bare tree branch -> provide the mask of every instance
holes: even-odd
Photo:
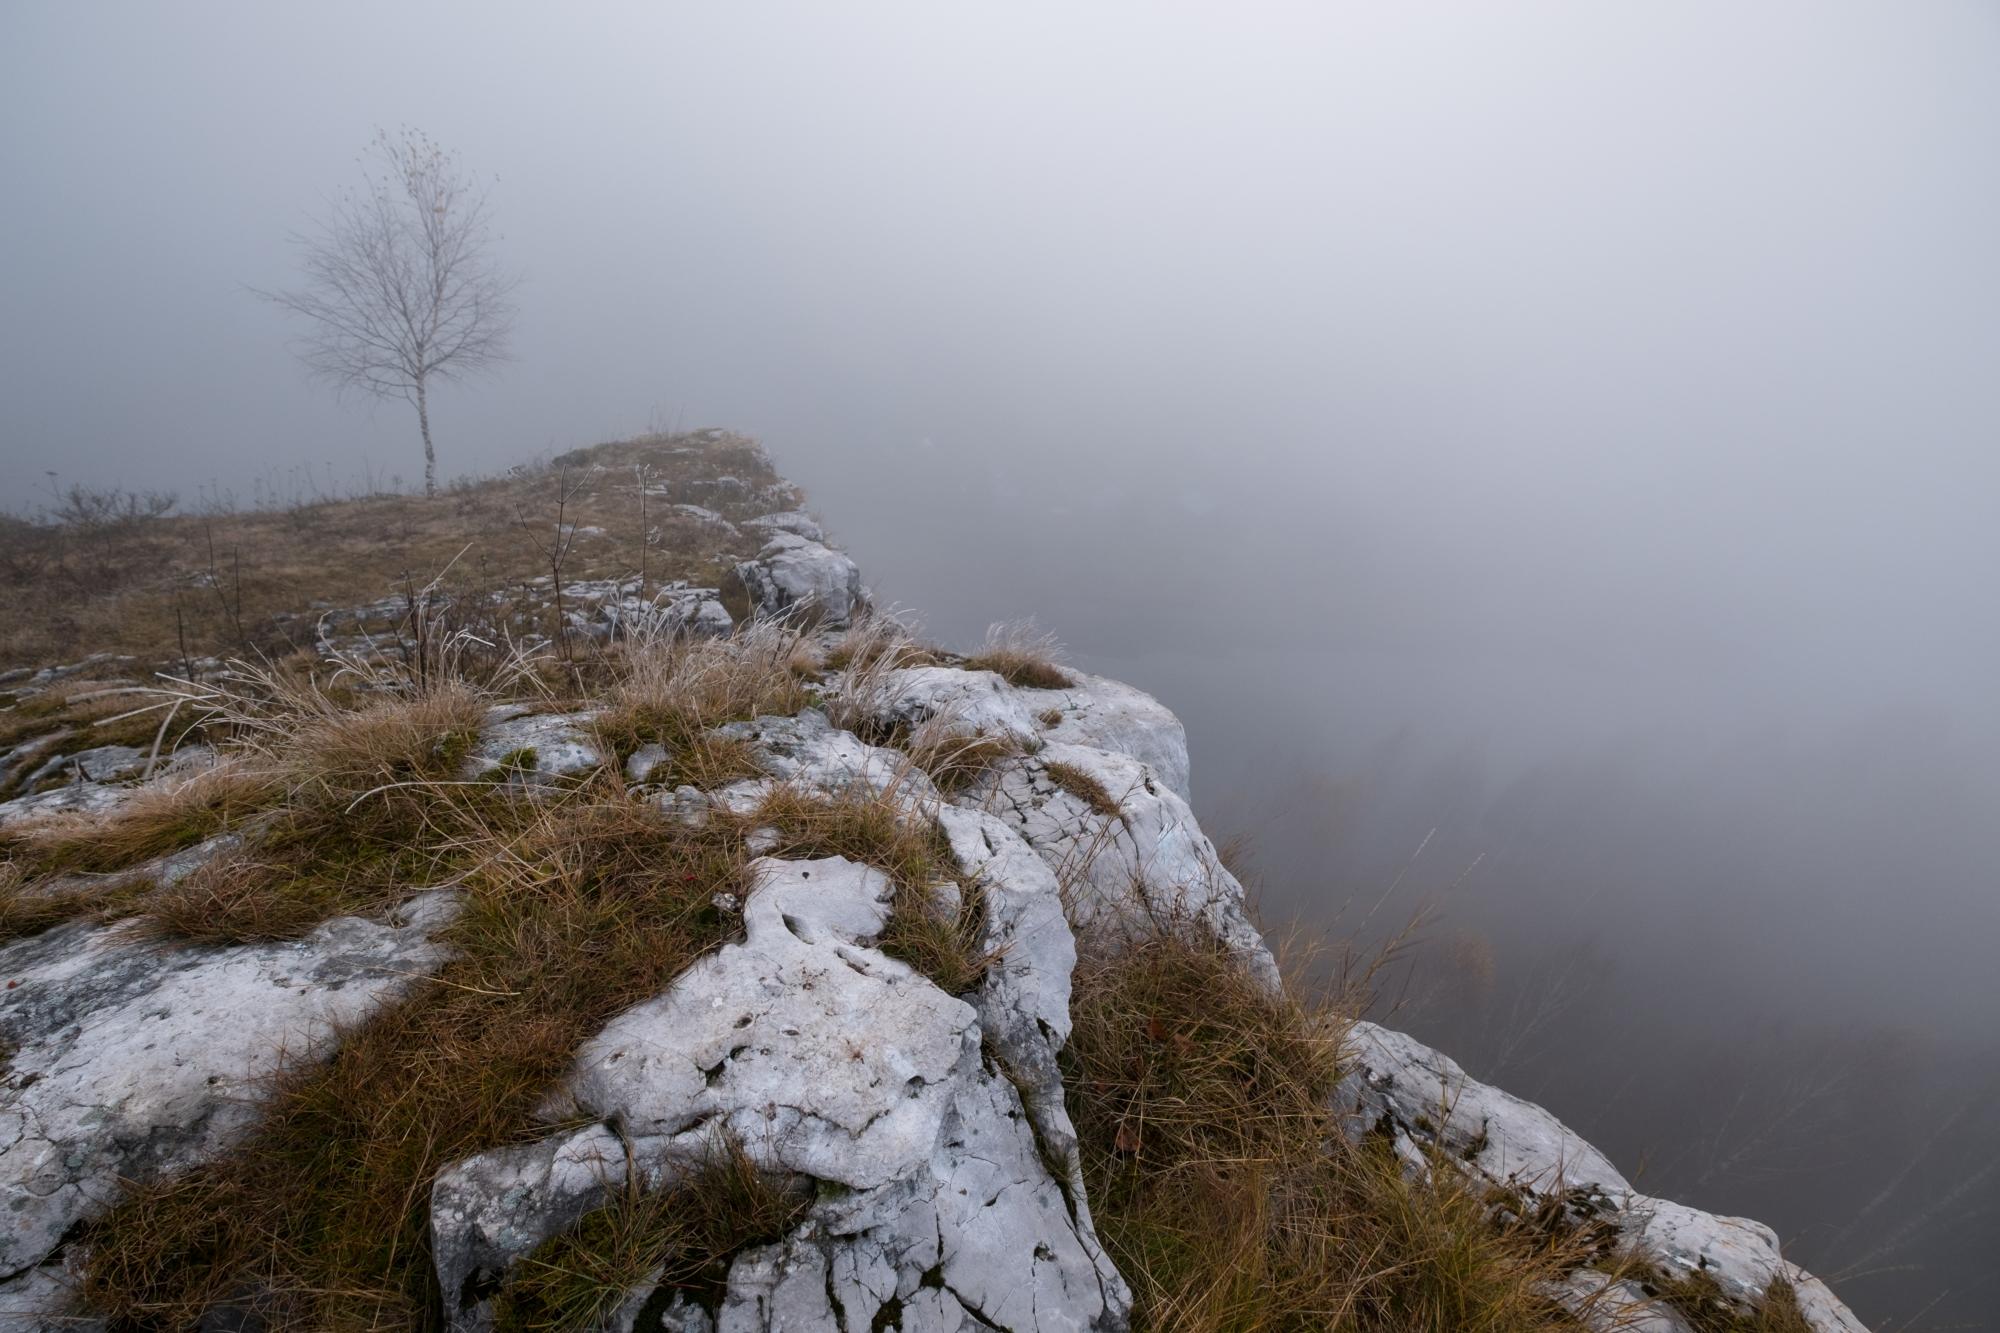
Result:
[[[493,260],[487,201],[454,155],[414,129],[396,135],[377,132],[363,186],[336,199],[312,234],[299,237],[304,283],[297,289],[256,293],[305,319],[310,327],[295,348],[307,369],[341,389],[406,400],[416,407],[424,449],[426,493],[436,493],[436,468],[426,393],[432,380],[457,380],[506,360],[515,310],[509,298],[516,283]]]

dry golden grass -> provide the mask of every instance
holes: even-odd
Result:
[[[725,1288],[728,1260],[745,1246],[776,1241],[791,1230],[813,1197],[805,1185],[764,1174],[736,1144],[722,1144],[712,1162],[670,1189],[646,1191],[635,1184],[521,1261],[494,1299],[496,1333],[525,1333],[529,1330],[581,1333],[598,1328],[624,1296],[645,1281],[655,1282],[662,1293],[683,1295],[707,1305],[718,1304]]]
[[[963,661],[967,669],[992,671],[1016,687],[1042,689],[1064,689],[1074,685],[1074,679],[1059,665],[1060,647],[1052,635],[1039,632],[1028,622],[992,625],[983,648]]]
[[[155,886],[149,878],[133,875],[65,882],[57,886],[42,885],[28,886],[17,867],[0,863],[0,945],[74,920],[85,919],[104,922],[125,918],[140,910]]]
[[[1074,1034],[1063,1060],[1094,1216],[1104,1242],[1135,1291],[1138,1327],[1179,1331],[1291,1329],[1456,1333],[1506,1333],[1578,1327],[1546,1294],[1546,1282],[1591,1257],[1583,1241],[1541,1228],[1496,1225],[1481,1194],[1449,1168],[1412,1180],[1385,1143],[1348,1141],[1332,1111],[1343,1023],[1294,993],[1271,994],[1248,976],[1223,944],[1197,931],[1167,930],[1082,959],[1074,982]]]
[[[20,823],[0,834],[0,850],[22,876],[112,873],[193,845],[236,825],[268,805],[277,795],[278,781],[269,770],[234,759],[195,772],[185,778],[169,779],[139,788],[109,813],[57,813]]]
[[[603,533],[579,536],[564,570],[567,579],[645,575],[654,584],[676,578],[710,586],[726,586],[733,561],[755,553],[755,534],[729,538],[724,530],[672,509],[675,501],[693,501],[737,520],[795,503],[758,447],[738,437],[706,434],[650,437],[577,451],[503,477],[456,482],[436,499],[393,494],[296,502],[269,509],[0,526],[0,622],[9,626],[0,667],[49,665],[96,652],[133,654],[144,669],[207,655],[276,657],[312,640],[312,604],[351,607],[413,592],[441,570],[450,571],[440,591],[461,600],[497,598],[489,613],[497,621],[519,612],[545,622],[544,598],[511,598],[509,592],[550,570],[533,537],[551,529],[558,487],[571,491],[563,521]],[[716,487],[727,475],[741,479],[746,489]],[[656,493],[641,498],[641,477]]]
[[[743,767],[743,751],[708,733],[717,726],[762,715],[795,713],[809,702],[807,666],[800,656],[805,642],[799,628],[778,622],[757,622],[726,639],[662,640],[634,644],[621,650],[594,727],[604,747],[621,763],[642,745],[658,742],[668,750],[670,762],[679,765],[684,754],[693,771]],[[678,779],[706,786],[697,776]]]
[[[1044,767],[1050,778],[1061,788],[1081,801],[1099,815],[1108,818],[1116,818],[1123,812],[1119,802],[1096,777],[1079,767],[1059,761],[1047,761]]]
[[[1646,1295],[1674,1314],[1697,1333],[1813,1333],[1813,1327],[1800,1308],[1793,1284],[1781,1275],[1773,1279],[1753,1309],[1744,1310],[1725,1295],[1716,1280],[1701,1271],[1670,1275],[1652,1264],[1627,1258],[1607,1260],[1597,1265],[1614,1276],[1636,1282]]]
[[[178,745],[204,739],[199,717],[188,711],[169,712],[135,689],[85,683],[38,694],[0,711],[0,752],[24,743],[32,746],[33,758],[16,764],[0,781],[0,800],[28,793],[33,773],[47,761],[105,745],[127,745],[166,760]],[[57,774],[34,784],[44,789],[73,781],[74,776],[66,764]]]
[[[292,675],[252,673],[203,697],[233,732],[239,765],[257,774],[266,808],[246,844],[139,904],[150,932],[211,943],[295,936],[337,913],[385,909],[414,888],[447,880],[464,894],[463,912],[442,936],[452,961],[399,1005],[350,1035],[326,1063],[293,1065],[274,1083],[265,1123],[230,1159],[173,1180],[143,1185],[88,1229],[86,1297],[120,1327],[180,1329],[220,1302],[275,1327],[428,1327],[440,1307],[426,1231],[429,1185],[442,1165],[537,1132],[535,1112],[582,1042],[617,1012],[655,994],[736,928],[714,899],[747,891],[747,832],[774,825],[789,856],[843,855],[883,867],[897,885],[883,946],[956,992],[975,986],[984,969],[982,897],[972,884],[950,905],[934,891],[953,866],[936,826],[890,796],[829,799],[778,787],[755,815],[689,824],[634,796],[610,767],[539,799],[454,776],[486,702],[466,685],[440,680],[384,697]],[[735,779],[753,765],[752,748],[708,730],[733,718],[796,708],[804,696],[789,632],[762,626],[723,643],[642,645],[607,660],[613,734],[668,742],[670,775],[709,785]],[[510,1295],[509,1318],[533,1322],[592,1305],[627,1260],[674,1255],[705,1269],[730,1235],[764,1234],[763,1213],[720,1211],[685,1233],[686,1201],[635,1197],[591,1221],[584,1235],[617,1240],[616,1253],[553,1246]]]
[[[995,763],[1023,752],[1024,746],[1012,736],[998,733],[968,732],[948,717],[929,719],[904,737],[892,738],[930,778],[939,790],[949,795],[960,793],[976,783]]]

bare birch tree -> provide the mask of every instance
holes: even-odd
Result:
[[[461,378],[505,359],[515,311],[509,299],[514,282],[493,259],[486,197],[453,154],[416,129],[378,133],[366,160],[364,185],[341,196],[311,234],[299,237],[305,282],[295,290],[257,293],[310,321],[296,351],[309,370],[342,390],[357,389],[381,398],[403,398],[415,407],[424,450],[426,494],[436,493],[436,464],[426,395],[431,383]]]

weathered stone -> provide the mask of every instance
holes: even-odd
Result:
[[[1267,985],[1278,984],[1278,966],[1246,910],[1242,886],[1224,866],[1184,800],[1156,776],[1150,766],[1128,756],[1081,745],[1060,743],[1044,746],[1034,755],[1001,761],[991,768],[973,794],[1032,846],[1068,888],[1072,912],[1081,928],[1143,933],[1178,925],[1202,925],[1233,948]],[[1118,807],[1115,815],[1099,810],[1094,798],[1070,790],[1051,775],[1051,764],[1080,774]]]
[[[852,733],[832,727],[824,714],[813,708],[792,716],[766,716],[717,728],[719,735],[752,743],[762,769],[775,778],[838,795],[856,789],[873,794],[895,791],[909,801],[934,803],[939,799],[930,778],[903,752],[867,744]]]
[[[461,779],[492,778],[529,786],[545,786],[561,778],[582,776],[608,764],[609,759],[588,727],[596,715],[590,712],[520,716],[508,716],[509,709],[491,713],[478,739],[461,765]]]
[[[10,1333],[101,1333],[109,1327],[106,1320],[91,1316],[81,1308],[79,1297],[80,1277],[62,1260],[54,1260],[0,1282],[0,1328]]]
[[[147,764],[151,750],[116,744],[100,746],[52,757],[31,772],[25,781],[31,786],[56,777],[85,781],[110,782],[138,776]]]
[[[45,815],[70,812],[85,813],[102,813],[112,810],[124,801],[132,789],[95,782],[77,782],[46,792],[21,797],[0,803],[0,829]]]
[[[434,892],[416,896],[388,924],[350,917],[328,922],[297,942],[168,951],[134,940],[119,927],[64,926],[0,948],[0,1039],[13,1048],[0,1089],[0,1195],[10,1224],[0,1239],[0,1278],[41,1263],[72,1224],[111,1205],[128,1181],[149,1179],[212,1159],[249,1131],[267,1078],[286,1063],[316,1058],[342,1033],[399,996],[443,960],[432,935],[456,912],[456,896]]]
[[[660,996],[617,1017],[579,1052],[561,1112],[617,1125],[646,1184],[656,1189],[732,1142],[763,1168],[835,1184],[785,1243],[738,1257],[716,1327],[865,1327],[898,1292],[921,1301],[925,1275],[936,1270],[953,1299],[1003,1327],[1065,1329],[1117,1324],[1127,1304],[1122,1286],[1047,1166],[1022,1096],[983,1053],[981,1012],[870,945],[887,923],[894,888],[879,871],[830,857],[812,862],[759,861],[743,912],[745,939],[697,962]],[[1045,923],[1063,942],[1026,952],[994,994],[1007,996],[1000,1032],[1065,1021],[1067,931],[1058,913]],[[522,1173],[519,1155],[504,1162],[461,1164],[453,1180]],[[1042,868],[997,825],[992,832],[1018,868]],[[484,1316],[478,1305],[459,1311],[460,1327],[479,1327]],[[995,901],[1017,924],[1030,918],[1024,904]],[[1040,889],[1024,885],[1022,898],[1055,897],[1045,874]],[[468,1248],[441,1237],[440,1255]],[[625,1306],[643,1307],[652,1295],[641,1290]],[[960,841],[976,836],[961,820]]]
[[[1150,696],[1122,683],[1072,672],[1072,686],[1056,690],[1009,686],[997,673],[939,666],[903,668],[886,674],[874,704],[882,723],[914,726],[939,717],[970,733],[1006,735],[1027,746],[1061,742],[1088,746],[1128,756],[1148,766],[1156,780],[1185,801],[1189,800],[1189,771],[1184,729],[1176,717]]]
[[[864,601],[858,566],[846,554],[790,532],[776,532],[753,559],[736,565],[736,573],[745,586],[755,611],[762,616],[803,615],[815,617],[824,625],[835,627],[847,625]]]
[[[483,1153],[440,1170],[431,1191],[431,1222],[434,1256],[442,1292],[460,1311],[480,1311],[509,1267],[546,1239],[604,1203],[611,1191],[625,1184],[628,1160],[622,1139],[600,1122],[563,1136]]]
[[[1866,1333],[1863,1326],[1823,1283],[1783,1259],[1775,1233],[1757,1222],[1711,1214],[1637,1193],[1608,1160],[1545,1109],[1470,1078],[1456,1063],[1410,1036],[1364,1022],[1353,1025],[1345,1054],[1349,1071],[1334,1095],[1350,1134],[1389,1133],[1412,1170],[1423,1171],[1441,1160],[1499,1187],[1539,1199],[1559,1198],[1617,1232],[1620,1249],[1670,1275],[1706,1274],[1741,1310],[1752,1308],[1777,1276],[1793,1282],[1801,1309],[1814,1333]],[[1620,1303],[1613,1297],[1584,1316],[1593,1329],[1625,1328],[1615,1317]]]
[[[763,515],[747,520],[743,526],[768,532],[787,532],[810,541],[824,543],[826,535],[820,523],[805,511],[793,510]]]

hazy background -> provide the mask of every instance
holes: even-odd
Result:
[[[1995,573],[2000,567],[2000,13],[1992,3],[1704,3],[540,6],[15,4],[0,19],[0,502],[31,509],[48,478],[282,497],[421,475],[407,409],[336,403],[294,367],[282,316],[242,290],[289,281],[288,233],[343,184],[377,125],[418,124],[490,176],[503,253],[523,273],[517,361],[491,381],[433,396],[442,468],[465,472],[655,426],[724,424],[761,436],[857,554],[878,592],[963,643],[992,620],[1035,614],[1081,661],[1159,692],[1188,722],[1204,821],[1253,836],[1269,914],[1378,936],[1425,900],[1442,906],[1398,1017],[1485,1075],[1548,1103],[1655,1190],[1763,1218],[1882,1326],[1987,1327],[2000,1296],[2000,900],[1993,867],[2000,770]]]

